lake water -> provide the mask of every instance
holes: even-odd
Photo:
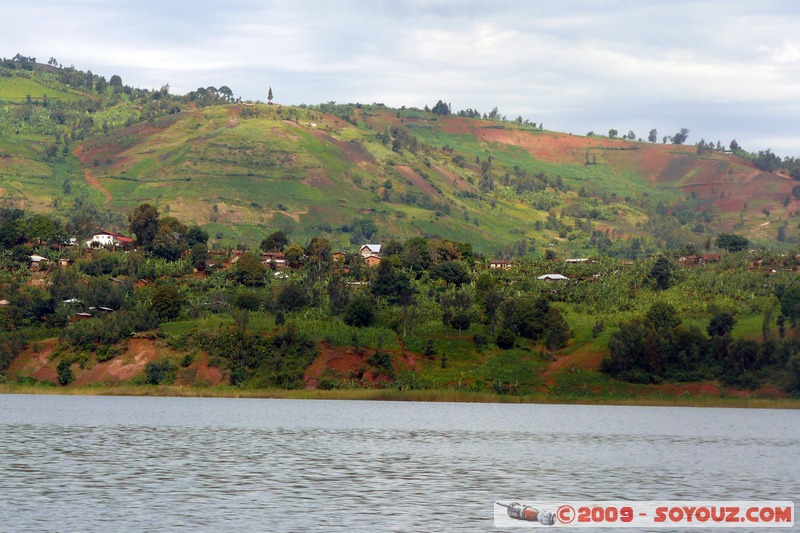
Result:
[[[492,531],[495,500],[792,500],[800,504],[800,411],[731,409],[292,400],[0,395],[0,531],[10,531],[375,531]]]

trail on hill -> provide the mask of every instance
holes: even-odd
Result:
[[[81,163],[81,167],[87,182],[90,186],[98,190],[105,195],[104,205],[110,204],[112,197],[109,191],[105,189],[97,179],[93,176],[91,174],[81,159],[79,153],[82,149],[82,146],[78,146],[73,152],[73,154]]]

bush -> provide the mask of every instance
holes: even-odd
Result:
[[[381,350],[379,350],[367,360],[367,364],[371,366],[380,372],[384,373],[393,379],[394,376],[394,370],[392,364],[391,357],[388,353]]]
[[[172,360],[166,357],[161,357],[156,361],[150,362],[145,366],[146,383],[155,385],[164,384],[170,384],[175,382],[177,366]]]
[[[343,318],[345,323],[353,327],[369,327],[374,323],[376,315],[376,307],[374,301],[369,297],[365,295],[361,295],[354,298],[348,306]]]
[[[71,383],[74,379],[74,375],[71,368],[72,363],[72,359],[65,358],[60,361],[57,368],[58,381],[59,385],[65,386]]]
[[[283,286],[278,293],[277,302],[277,306],[280,310],[287,311],[294,311],[299,310],[306,306],[308,302],[308,298],[305,288],[295,282],[290,282]]]
[[[168,285],[161,285],[156,290],[152,300],[152,309],[161,320],[174,320],[180,313],[183,303],[183,299],[178,291],[175,287]]]
[[[97,361],[101,363],[112,359],[116,357],[121,354],[120,350],[111,346],[102,346],[97,349],[96,353],[96,357]]]
[[[496,343],[500,348],[505,350],[513,348],[515,344],[516,336],[514,332],[511,328],[501,328],[497,335]]]

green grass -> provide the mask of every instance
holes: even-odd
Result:
[[[25,103],[29,95],[33,101],[40,102],[45,95],[49,100],[77,101],[84,98],[83,94],[77,92],[62,86],[54,87],[57,82],[53,82],[54,86],[49,87],[34,79],[18,76],[8,77],[4,76],[0,76],[0,104],[9,102],[18,104]]]
[[[771,399],[727,398],[688,395],[674,398],[657,395],[630,397],[602,396],[588,397],[576,395],[557,396],[550,393],[540,393],[515,396],[481,392],[450,390],[422,390],[400,391],[396,389],[345,389],[325,391],[319,390],[247,389],[228,386],[208,387],[190,387],[133,385],[78,387],[59,387],[40,384],[32,385],[0,384],[0,394],[54,394],[96,396],[152,396],[175,397],[238,398],[341,400],[497,403],[617,405],[652,406],[794,409],[800,408],[800,399]]]

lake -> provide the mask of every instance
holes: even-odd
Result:
[[[0,531],[160,531],[182,529],[211,531],[492,531],[495,500],[796,500],[800,490],[800,411],[699,408],[298,400],[20,395],[0,395]]]

